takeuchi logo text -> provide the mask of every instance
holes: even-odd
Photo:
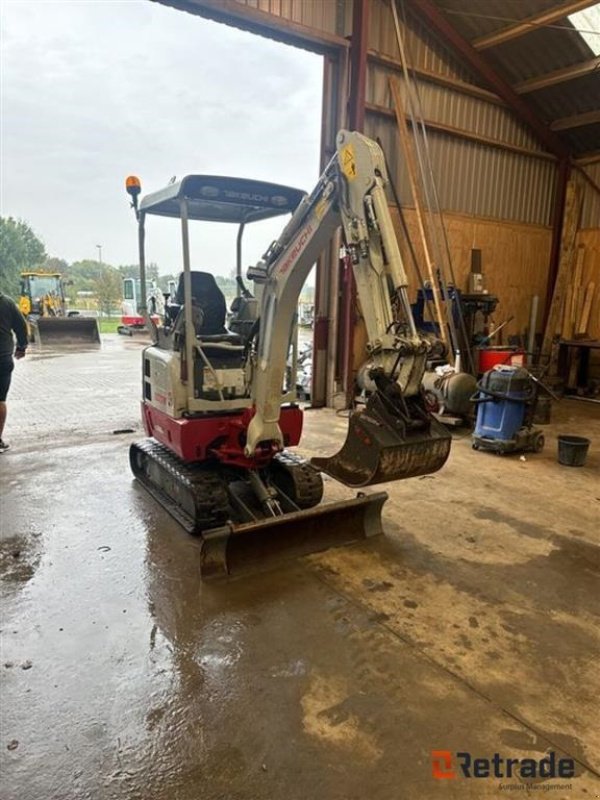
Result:
[[[278,267],[278,271],[281,275],[285,274],[298,258],[304,249],[310,236],[313,231],[312,225],[309,223],[298,237],[291,251],[284,262]]]
[[[530,758],[509,758],[495,752],[491,757],[475,757],[469,752],[452,752],[448,750],[432,750],[431,757],[432,777],[438,780],[496,778],[516,778],[525,779],[548,778],[572,778],[576,772],[573,758],[558,758],[554,752],[550,752],[540,759]]]

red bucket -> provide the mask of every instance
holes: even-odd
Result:
[[[498,364],[519,367],[525,366],[525,351],[515,347],[491,347],[489,348],[480,348],[478,351],[478,372],[483,373],[487,372]]]

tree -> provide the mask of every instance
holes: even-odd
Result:
[[[58,257],[47,257],[43,265],[44,271],[53,272],[59,273],[64,276],[67,274],[69,267],[67,261]]]
[[[121,299],[122,287],[122,277],[118,270],[112,267],[104,266],[98,277],[94,281],[94,289],[100,310],[108,316],[110,316],[113,309],[119,305]]]
[[[117,268],[123,278],[132,278],[136,279],[140,277],[140,270],[139,265],[122,265]],[[158,266],[155,262],[151,262],[146,265],[146,277],[147,281],[153,280],[159,282],[159,275]]]
[[[77,298],[78,292],[96,292],[95,281],[100,278],[103,268],[110,265],[102,265],[99,261],[90,259],[80,261],[75,262],[68,266],[65,275],[68,285],[68,292],[71,302],[76,302]]]
[[[123,279],[127,278],[131,278],[135,279],[139,278],[139,265],[135,264],[136,265],[121,265],[117,268],[120,274]]]
[[[11,217],[5,218],[0,216],[0,290],[14,298],[18,297],[19,291],[19,276],[22,271],[32,270],[40,266],[46,258],[45,246],[27,223],[22,220],[16,220]]]

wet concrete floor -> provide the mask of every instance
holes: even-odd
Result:
[[[127,445],[140,436],[138,413],[140,344],[107,336],[100,352],[34,356],[16,366],[6,434],[12,450],[0,456],[2,617],[1,800],[149,800],[322,798],[335,800],[498,796],[519,779],[433,779],[431,750],[468,751],[475,757],[540,758],[549,751],[575,759],[576,778],[534,782],[520,796],[600,797],[598,636],[600,549],[600,414],[597,406],[570,401],[555,407],[544,453],[520,459],[472,452],[468,437],[455,440],[449,464],[437,475],[386,486],[385,537],[300,559],[261,574],[221,584],[199,584],[197,544],[130,478]],[[346,421],[331,411],[307,411],[302,453],[331,454],[343,441]],[[594,441],[585,468],[569,470],[556,464],[556,433],[589,434]],[[336,500],[351,494],[327,480],[327,497]]]

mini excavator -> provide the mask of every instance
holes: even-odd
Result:
[[[146,298],[145,229],[147,216],[156,215],[180,219],[184,267],[175,294],[167,301],[163,325],[156,325],[146,308],[142,309],[154,341],[143,350],[141,415],[148,438],[130,447],[132,473],[160,504],[191,533],[201,537],[201,575],[206,578],[238,573],[278,556],[312,552],[382,533],[381,514],[386,492],[359,493],[351,500],[322,504],[324,473],[355,489],[436,472],[446,463],[450,449],[451,435],[426,410],[420,386],[432,340],[418,334],[411,311],[406,275],[384,192],[387,180],[384,156],[378,144],[357,132],[339,131],[336,151],[310,195],[284,185],[208,175],[190,175],[140,199],[140,181],[131,175],[125,184],[138,220],[141,297]],[[300,442],[303,417],[287,367],[300,292],[313,263],[341,226],[345,251],[350,257],[368,337],[367,351],[374,388],[364,408],[351,414],[346,440],[337,455],[304,460],[289,450]],[[225,299],[211,272],[191,270],[189,220],[237,223],[237,295],[227,327]],[[246,275],[254,290],[248,290],[241,274],[241,237],[246,224],[291,212],[283,231]]]

